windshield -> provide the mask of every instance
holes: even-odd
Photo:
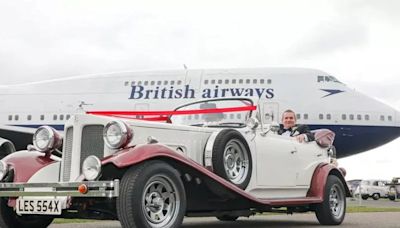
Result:
[[[211,100],[208,100],[191,103],[180,107],[174,110],[174,114],[170,116],[171,123],[195,126],[224,127],[242,127],[246,126],[246,120],[250,117],[252,110],[255,110],[256,106],[253,106],[253,102],[249,99],[215,99]]]

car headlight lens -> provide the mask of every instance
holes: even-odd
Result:
[[[113,149],[117,149],[125,146],[129,143],[132,138],[133,134],[132,130],[123,122],[121,121],[110,121],[112,122],[108,123],[104,129],[103,133],[103,137],[105,142],[107,146]]]
[[[33,137],[33,143],[37,150],[43,152],[51,150],[56,149],[61,146],[62,142],[62,138],[60,134],[54,129],[48,126],[42,126],[38,128]]]
[[[0,161],[0,181],[4,179],[3,178],[7,175],[8,171],[8,167],[7,163],[1,160]]]
[[[85,178],[86,179],[90,181],[94,180],[100,175],[101,171],[101,163],[100,159],[93,155],[89,156],[84,160],[82,167],[82,172]]]

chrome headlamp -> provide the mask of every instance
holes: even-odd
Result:
[[[126,146],[131,140],[133,136],[133,132],[132,131],[124,122],[117,120],[116,121],[112,121],[108,123],[104,129],[103,133],[103,137],[106,144],[106,145],[112,149],[117,149]]]
[[[94,180],[99,177],[99,176],[101,172],[101,163],[100,159],[93,155],[89,156],[84,160],[82,167],[82,172],[85,178],[86,179],[90,181]]]
[[[7,175],[8,171],[8,167],[7,163],[2,160],[0,160],[0,181],[4,179],[3,178]]]
[[[44,152],[49,151],[56,149],[60,147],[62,143],[62,138],[61,136],[55,129],[48,126],[42,126],[38,128],[33,136],[33,143],[35,147],[38,151]]]

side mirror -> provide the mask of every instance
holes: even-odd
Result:
[[[246,124],[250,129],[255,130],[260,124],[258,120],[256,118],[252,117],[248,119],[247,118]]]
[[[275,133],[279,131],[280,127],[279,123],[275,122],[272,122],[270,126],[270,130],[273,132],[275,132]]]

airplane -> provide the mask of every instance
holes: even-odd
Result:
[[[48,125],[63,132],[63,123],[75,113],[108,110],[134,110],[138,111],[155,110],[170,110],[180,105],[201,99],[236,97],[254,97],[264,104],[265,123],[280,122],[281,114],[289,108],[297,113],[297,122],[308,125],[311,129],[329,128],[336,133],[335,144],[338,159],[360,153],[377,147],[393,140],[400,136],[400,112],[385,104],[351,89],[331,75],[319,70],[303,68],[255,68],[253,69],[212,69],[155,71],[147,72],[125,72],[80,76],[14,85],[0,86],[0,157],[13,151],[24,149],[31,143],[33,134],[40,125]],[[139,114],[136,118],[144,118]]]

